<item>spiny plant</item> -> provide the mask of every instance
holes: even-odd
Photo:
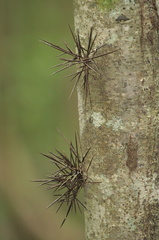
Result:
[[[75,83],[70,95],[71,96],[79,81],[81,80],[82,78],[85,95],[85,99],[87,100],[87,96],[90,95],[89,84],[89,72],[92,71],[99,73],[98,70],[97,65],[96,65],[94,60],[117,51],[118,50],[111,51],[103,54],[97,55],[96,54],[100,48],[101,48],[106,45],[105,44],[100,47],[93,49],[95,41],[97,37],[96,33],[93,37],[93,27],[90,28],[90,32],[88,36],[88,42],[86,47],[82,45],[81,38],[78,30],[76,34],[73,33],[73,32],[70,26],[69,26],[72,37],[76,47],[76,51],[73,51],[64,41],[65,47],[65,49],[61,47],[49,42],[45,40],[40,40],[44,43],[53,48],[57,50],[63,54],[68,56],[71,58],[60,57],[59,59],[63,62],[52,67],[53,68],[59,67],[61,68],[51,74],[55,74],[73,66],[78,66],[76,72],[71,74],[65,77],[71,77],[71,80],[76,79]]]
[[[91,164],[92,160],[91,160],[89,165],[84,172],[84,162],[90,149],[88,149],[84,155],[82,155],[81,144],[79,149],[77,135],[75,135],[75,146],[71,141],[70,143],[66,140],[69,147],[69,156],[57,150],[56,149],[56,153],[50,152],[50,154],[41,154],[48,158],[57,168],[57,170],[49,175],[46,179],[38,180],[34,180],[34,182],[40,182],[40,185],[47,185],[47,190],[53,190],[55,199],[47,208],[48,208],[56,203],[60,204],[56,212],[61,208],[63,204],[66,204],[67,210],[64,218],[61,224],[62,227],[67,218],[67,217],[73,208],[76,213],[77,207],[81,211],[81,207],[86,207],[78,198],[78,194],[85,184],[88,178],[87,173]]]

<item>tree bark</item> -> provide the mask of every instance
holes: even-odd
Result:
[[[159,1],[151,0],[116,0],[112,1],[96,0],[74,0],[75,14],[75,29],[79,30],[83,45],[87,45],[88,35],[91,26],[98,35],[95,44],[95,48],[105,45],[101,48],[97,54],[101,54],[118,49],[118,51],[95,60],[99,73],[90,72],[89,80],[91,107],[89,101],[85,103],[83,86],[81,81],[78,86],[78,101],[80,132],[83,149],[83,153],[91,146],[89,156],[86,160],[86,165],[88,165],[91,158],[94,157],[88,173],[89,180],[85,187],[85,197],[86,201],[85,222],[86,240],[159,240],[159,194],[159,17],[157,9],[159,5]]]

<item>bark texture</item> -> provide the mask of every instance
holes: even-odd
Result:
[[[95,27],[93,32],[99,34],[95,43],[95,48],[105,44],[98,52],[103,53],[118,49],[118,51],[95,60],[98,67],[99,74],[91,72],[89,79],[90,95],[92,106],[91,108],[88,100],[85,105],[83,86],[81,81],[78,87],[78,93],[80,132],[84,152],[88,147],[92,147],[85,165],[89,164],[89,160],[94,157],[89,172],[89,178],[93,183],[87,183],[85,187],[85,194],[87,210],[85,211],[86,239],[91,240],[159,240],[159,53],[159,18],[157,9],[159,1],[151,0],[117,0],[119,1],[74,0],[75,14],[75,30],[79,29],[83,44],[87,44],[87,37],[91,26]]]

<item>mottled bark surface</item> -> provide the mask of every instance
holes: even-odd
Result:
[[[98,34],[95,47],[106,45],[98,51],[104,53],[112,50],[119,49],[118,51],[98,59],[96,61],[98,68],[99,74],[91,72],[89,80],[90,92],[92,106],[91,108],[88,100],[85,106],[83,87],[79,83],[78,90],[80,132],[84,152],[89,146],[91,149],[86,164],[89,164],[89,161],[93,155],[93,161],[89,171],[89,178],[95,183],[87,183],[85,187],[85,194],[87,209],[85,213],[86,235],[87,240],[159,240],[159,53],[159,19],[157,8],[159,1],[151,0],[119,0],[113,1],[112,7],[110,1],[80,0],[74,0],[75,10],[75,29],[79,29],[83,44],[87,44],[87,37],[91,26],[95,27],[93,32]],[[104,2],[110,2],[103,7]]]

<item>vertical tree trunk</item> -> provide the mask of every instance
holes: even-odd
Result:
[[[159,240],[159,53],[159,19],[157,8],[159,1],[151,0],[116,0],[112,1],[104,0],[74,0],[75,10],[75,28],[79,30],[84,45],[87,45],[87,37],[92,25],[95,33],[99,34],[95,43],[95,48],[105,44],[97,53],[105,53],[117,49],[118,51],[95,60],[98,67],[99,74],[92,71],[89,77],[90,96],[92,104],[91,108],[88,100],[85,105],[83,86],[81,81],[78,87],[79,119],[80,123],[80,131],[84,152],[88,147],[92,147],[88,158],[94,157],[89,172],[89,177],[93,183],[87,183],[85,187],[85,194],[87,210],[85,212],[86,240]],[[90,162],[87,158],[87,164]]]

